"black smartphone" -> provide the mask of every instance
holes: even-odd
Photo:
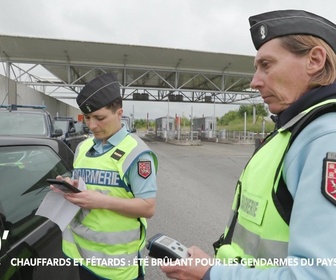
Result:
[[[77,193],[82,192],[77,188],[75,187],[63,180],[51,179],[47,179],[46,181],[55,187],[64,192],[68,192]]]

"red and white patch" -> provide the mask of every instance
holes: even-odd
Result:
[[[150,176],[152,172],[151,167],[151,162],[149,161],[139,161],[138,164],[138,172],[139,176],[140,176],[145,179],[149,177]]]
[[[331,202],[336,205],[336,161],[325,160],[324,165],[324,172],[325,172],[322,185],[322,192],[325,197]]]

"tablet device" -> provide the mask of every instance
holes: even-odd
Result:
[[[77,193],[82,192],[77,188],[75,187],[63,180],[51,179],[47,179],[46,181],[55,187],[64,192],[68,192]]]

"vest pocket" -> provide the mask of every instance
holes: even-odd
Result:
[[[246,191],[243,191],[241,195],[240,204],[238,211],[240,216],[260,226],[262,223],[263,219],[266,209],[267,204],[267,200],[255,195],[250,193]]]

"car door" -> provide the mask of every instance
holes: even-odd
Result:
[[[0,251],[0,280],[14,280],[19,279],[29,280],[78,279],[77,270],[65,256],[62,252],[62,239],[60,230],[55,224],[43,217],[34,214],[49,189],[49,185],[46,181],[47,178],[54,178],[58,175],[71,172],[65,163],[55,151],[48,146],[28,145],[0,147],[0,229],[1,246]]]

